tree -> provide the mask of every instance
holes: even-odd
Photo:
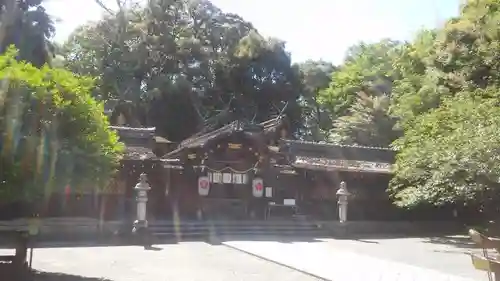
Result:
[[[370,96],[360,93],[356,101],[349,110],[349,115],[343,116],[334,121],[334,126],[329,137],[330,141],[337,143],[355,145],[382,147],[388,147],[399,137],[399,133],[394,130],[395,119],[388,114],[389,110],[390,100],[387,95],[374,96]]]
[[[0,52],[4,53],[10,45],[15,45],[19,50],[18,59],[28,61],[38,67],[50,62],[53,49],[49,41],[55,30],[52,21],[43,7],[42,0],[6,0],[0,3],[1,10],[0,15]]]
[[[328,113],[324,107],[319,104],[318,99],[318,95],[320,91],[328,87],[330,82],[331,77],[336,68],[331,63],[324,61],[312,61],[311,60],[295,65],[295,66],[301,74],[302,96],[301,102],[304,126],[304,131],[302,134],[304,138],[316,141],[320,141],[325,139],[324,132],[330,130],[332,122]]]
[[[382,94],[390,95],[392,91],[392,85],[393,81],[397,76],[392,65],[392,61],[393,57],[398,55],[400,51],[401,43],[389,40],[383,40],[374,44],[368,44],[362,43],[352,47],[348,52],[346,60],[332,75],[329,87],[321,91],[319,95],[319,102],[329,110],[333,119],[347,115],[350,107],[356,100],[358,93],[362,91],[369,96],[374,96]]]
[[[494,202],[498,203],[498,148],[496,132],[498,128],[498,85],[499,77],[497,71],[499,43],[498,34],[491,31],[491,27],[499,23],[497,13],[500,4],[498,1],[481,0],[469,1],[463,5],[460,16],[449,21],[442,29],[422,35],[411,45],[407,47],[406,57],[397,62],[414,62],[414,71],[406,71],[407,76],[397,82],[393,111],[400,119],[405,135],[394,144],[400,151],[396,163],[395,176],[391,184],[390,192],[401,206],[411,207],[424,203],[430,203],[435,205],[454,204],[468,204],[484,208]],[[413,60],[407,58],[414,53]]]
[[[432,58],[436,51],[435,46],[437,34],[437,30],[422,30],[411,42],[407,42],[403,47],[399,56],[393,57],[393,65],[398,75],[394,81],[391,96],[391,106],[390,111],[393,116],[397,117],[399,123],[399,127],[405,127],[411,128],[412,124],[411,121],[417,116],[439,106],[440,97],[448,95],[448,89],[439,85],[440,77],[432,66]]]
[[[123,17],[113,14],[95,24],[89,24],[76,30],[65,45],[66,60],[68,68],[77,73],[96,76],[98,93],[104,99],[115,98],[132,100],[137,106],[139,124],[157,127],[158,133],[178,142],[197,131],[221,112],[231,112],[224,122],[239,118],[256,121],[263,121],[275,115],[287,104],[288,115],[298,127],[300,120],[300,108],[298,104],[300,84],[299,76],[292,67],[289,54],[285,50],[284,42],[275,39],[262,37],[252,25],[236,15],[224,13],[208,1],[155,1],[148,1],[146,6],[127,7],[120,12]],[[170,120],[185,120],[182,126]]]
[[[48,195],[53,189],[69,184],[76,188],[86,188],[103,187],[108,179],[116,170],[122,148],[115,133],[109,130],[107,119],[104,114],[103,105],[96,102],[89,93],[93,86],[92,79],[76,76],[65,70],[47,67],[37,68],[27,63],[16,61],[18,53],[12,48],[0,57],[0,75],[2,90],[0,94],[0,129],[3,133],[0,139],[0,196],[5,200],[31,200],[41,195]]]
[[[490,203],[499,200],[500,156],[498,129],[500,125],[500,113],[498,99],[499,90],[495,88],[470,92],[459,92],[456,97],[444,101],[440,107],[417,117],[413,130],[406,130],[404,135],[396,144],[403,148],[399,154],[396,165],[395,176],[392,181],[390,191],[400,206],[411,207],[425,203],[440,205],[456,203],[480,205]]]

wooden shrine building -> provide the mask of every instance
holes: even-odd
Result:
[[[293,140],[289,124],[283,115],[259,124],[239,121],[207,126],[197,134],[184,140],[177,145],[155,134],[155,128],[146,128],[134,119],[133,106],[127,103],[111,102],[104,107],[110,119],[111,129],[116,130],[126,149],[120,168],[110,185],[84,194],[57,192],[50,201],[47,216],[73,216],[98,217],[105,220],[134,220],[136,206],[134,186],[138,183],[140,173],[146,173],[151,187],[148,204],[148,219],[268,219],[275,216],[305,216],[322,219],[337,219],[337,192],[341,181],[345,181],[352,196],[349,205],[349,220],[375,220],[398,219],[401,211],[394,207],[385,191],[390,180],[395,151],[384,148],[334,145]]]
[[[178,147],[161,158],[165,172],[165,205],[171,211],[170,215],[193,218],[228,218],[239,219],[268,218],[274,214],[283,215],[302,215],[325,219],[334,219],[336,215],[336,192],[341,181],[345,181],[352,193],[350,219],[388,219],[397,216],[397,210],[391,203],[385,191],[391,176],[391,166],[394,160],[395,152],[389,149],[312,143],[291,140],[286,119],[279,117],[260,124],[251,124],[235,121],[218,129],[196,135],[181,142]]]

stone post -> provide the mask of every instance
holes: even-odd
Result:
[[[342,224],[343,223],[347,221],[348,203],[348,198],[351,194],[348,192],[346,184],[343,180],[340,184],[340,187],[336,193],[336,194],[338,198],[338,210],[339,220]]]
[[[145,173],[141,173],[139,182],[136,185],[134,189],[137,193],[136,201],[137,205],[137,216],[135,221],[134,221],[132,233],[139,235],[142,239],[143,243],[146,243],[148,223],[147,218],[147,206],[148,198],[147,193],[151,188],[147,181],[147,176]]]

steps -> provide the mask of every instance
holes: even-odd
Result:
[[[321,227],[321,225],[311,221],[281,220],[255,221],[247,221],[243,220],[237,221],[228,220],[224,221],[181,221],[177,223],[173,221],[162,221],[150,222],[149,227],[150,231],[157,237],[168,238],[168,237],[180,239],[201,237],[248,236],[285,236],[318,237],[328,237],[328,230]]]

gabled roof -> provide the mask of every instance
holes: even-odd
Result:
[[[158,158],[153,152],[150,148],[137,146],[126,146],[125,151],[124,158],[123,156],[122,160],[157,160]]]
[[[159,136],[154,136],[154,139],[157,144],[172,144],[175,143],[163,137]]]
[[[261,126],[263,126],[263,131],[266,133],[273,132],[278,129],[279,129],[280,126],[283,125],[285,118],[284,120],[284,116],[281,115],[277,117],[260,123]]]
[[[110,126],[110,129],[116,130],[121,142],[122,142],[126,145],[125,154],[123,160],[137,160],[156,159],[157,157],[153,152],[151,146],[153,138],[155,133],[155,128],[136,128],[128,127]]]
[[[232,122],[216,130],[200,135],[195,135],[181,142],[176,149],[166,154],[161,158],[170,158],[175,155],[187,148],[187,149],[201,147],[205,146],[208,143],[214,140],[226,137],[238,131],[240,127],[237,121]]]
[[[138,128],[128,127],[110,126],[110,129],[116,130],[121,142],[122,142],[127,146],[132,146],[149,147],[151,146],[151,142],[154,136],[155,128]]]
[[[223,138],[231,135],[237,132],[241,132],[250,136],[256,136],[254,135],[264,134],[282,124],[283,117],[279,117],[263,122],[259,124],[249,124],[245,122],[238,121],[234,121],[217,129],[207,132],[202,134],[198,133],[187,139],[181,142],[178,147],[174,150],[168,153],[161,158],[168,158],[177,154],[183,150],[187,148],[192,148],[203,147],[208,143],[214,140]]]

